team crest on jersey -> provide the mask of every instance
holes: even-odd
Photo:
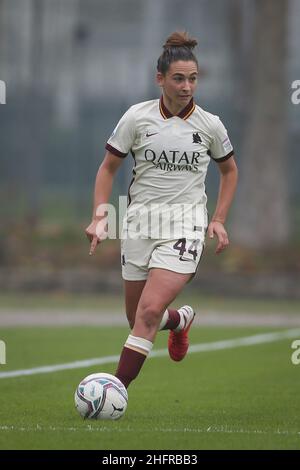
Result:
[[[193,143],[199,144],[203,142],[202,141],[201,137],[198,132],[194,133],[193,134]]]

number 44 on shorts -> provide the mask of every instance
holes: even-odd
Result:
[[[186,238],[182,238],[177,241],[173,246],[174,249],[179,251],[180,258],[179,259],[183,261],[187,261],[191,259],[185,258],[181,257],[187,252],[193,255],[194,262],[197,258],[198,254],[198,247],[200,243],[201,239],[196,239],[192,241],[192,243],[187,246],[187,242]]]

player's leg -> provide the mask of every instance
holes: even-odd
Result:
[[[168,306],[177,296],[192,276],[192,274],[183,274],[164,269],[154,268],[149,270],[149,276],[143,291],[138,305],[135,322],[132,334],[143,337],[148,340],[153,342],[160,325],[163,314]]]
[[[130,281],[124,280],[124,286],[125,298],[126,314],[129,325],[132,330],[134,325],[137,308],[142,292],[146,283],[146,280],[136,281]],[[164,312],[161,322],[158,329],[159,331],[166,330],[170,330],[179,331],[182,321],[183,321],[180,309],[178,310],[168,308]]]
[[[134,327],[125,344],[122,352],[116,374],[115,375],[123,382],[126,387],[136,378],[149,352],[150,352],[163,315],[167,307],[177,296],[192,276],[192,274],[183,274],[163,269],[154,268],[149,271],[149,275],[141,295],[137,308]]]
[[[139,239],[123,238],[121,242],[122,275],[124,282],[125,303],[126,309],[126,314],[130,328],[133,328],[137,307],[140,298],[148,276],[148,265],[152,250],[152,241],[148,239]]]
[[[146,280],[135,281],[131,281],[125,280],[124,283],[125,298],[126,314],[130,328],[133,329],[134,325],[137,308],[139,301],[145,285],[146,284]]]
[[[143,290],[147,280],[135,281],[126,281],[125,279],[124,284],[125,300],[126,314],[129,325],[132,330],[134,326],[136,313],[138,304]],[[167,308],[164,313],[160,324],[158,329],[159,331],[166,330],[175,330],[180,329],[180,324],[182,320],[180,313],[174,309]]]
[[[151,258],[150,265],[158,267],[163,264],[171,270],[182,273],[192,273],[191,280],[195,273],[203,253],[204,243],[200,236],[199,238],[189,239],[184,238],[177,240],[174,244],[174,240],[169,240],[162,243],[154,252]],[[188,350],[189,344],[188,333],[195,316],[193,308],[187,305],[176,310],[168,308],[163,315],[159,330],[168,329],[170,330],[168,341],[169,356],[175,361],[181,361],[185,356]]]
[[[155,248],[155,242],[147,239],[138,240],[124,239],[121,244],[122,254],[122,272],[124,280],[124,290],[125,296],[126,314],[130,328],[132,329],[134,325],[135,317],[138,304],[148,276],[148,266],[150,258]],[[180,329],[180,323],[181,317],[177,310],[167,308],[164,313],[158,330],[175,330],[178,326]],[[155,266],[159,268],[164,266]]]

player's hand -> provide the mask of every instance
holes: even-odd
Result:
[[[227,233],[224,226],[221,222],[213,221],[209,224],[208,229],[208,235],[210,239],[213,239],[215,234],[217,235],[218,241],[218,242],[215,253],[218,254],[225,250],[229,244],[229,241]]]
[[[90,246],[89,256],[93,254],[97,246],[102,240],[106,238],[107,234],[107,232],[105,232],[105,228],[107,221],[103,219],[101,220],[97,219],[93,219],[91,223],[85,230],[85,232],[87,236],[91,243]]]

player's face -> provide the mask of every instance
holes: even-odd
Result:
[[[164,95],[168,102],[172,104],[172,107],[183,108],[188,104],[196,89],[197,85],[198,70],[197,65],[194,61],[177,61],[171,63],[169,69],[164,76],[161,72],[157,72],[157,83],[162,87]]]

